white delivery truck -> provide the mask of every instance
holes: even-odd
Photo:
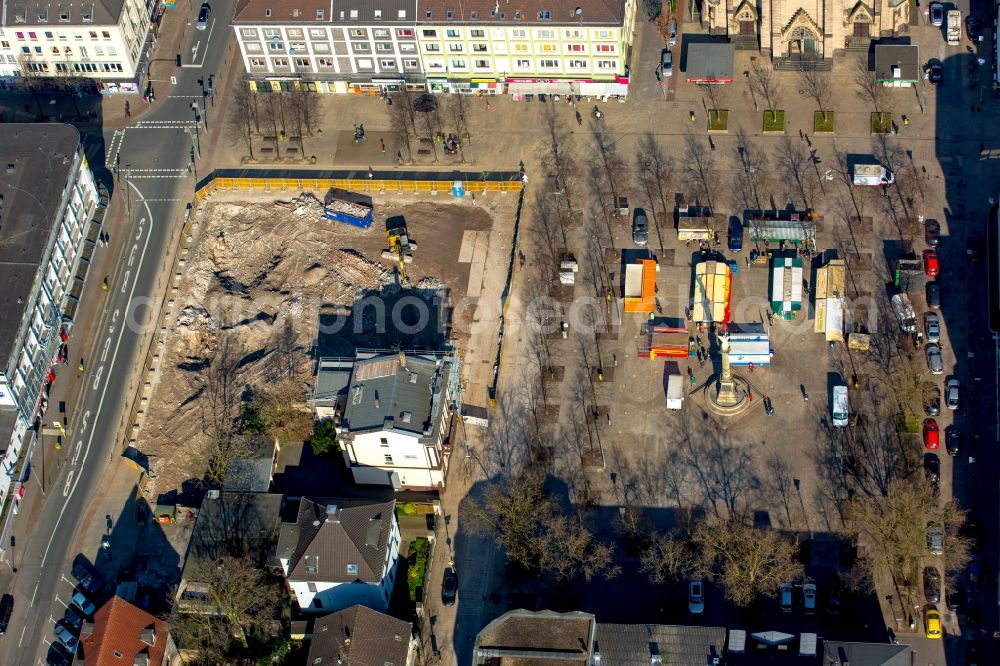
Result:
[[[672,374],[668,376],[667,393],[667,409],[680,410],[683,406],[684,392],[683,379],[682,375],[676,374]]]
[[[836,385],[832,387],[831,402],[832,425],[836,427],[846,427],[848,424],[849,416],[848,387],[845,385]]]
[[[962,20],[961,11],[955,9],[947,11],[947,22],[946,27],[947,43],[950,45],[958,45],[960,41],[962,26]]]
[[[916,320],[914,311],[911,303],[906,293],[900,293],[893,296],[891,300],[892,307],[899,321],[902,332],[911,333],[916,332]]]
[[[878,164],[855,164],[853,168],[853,184],[856,186],[880,186],[894,183],[894,173]]]

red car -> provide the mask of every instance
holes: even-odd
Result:
[[[923,259],[925,271],[925,274],[930,277],[937,277],[940,272],[938,256],[935,250],[925,250],[923,253]]]
[[[939,439],[939,429],[935,419],[925,419],[923,426],[923,438],[926,449],[932,450],[936,450],[940,448]]]

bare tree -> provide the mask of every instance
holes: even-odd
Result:
[[[670,188],[673,171],[673,160],[665,154],[653,135],[649,132],[643,139],[636,157],[640,183],[646,194],[653,213],[653,218],[661,248],[663,248],[663,238],[660,226],[662,216],[667,221],[673,209],[673,203],[670,196]]]
[[[738,187],[734,188],[734,194],[737,199],[737,208],[763,210],[763,202],[768,200],[770,193],[768,181],[768,159],[764,150],[750,139],[743,128],[739,128],[735,134],[736,140],[736,150],[742,172],[737,178]]]
[[[868,68],[867,57],[859,56],[855,62],[854,80],[858,88],[857,93],[859,98],[871,106],[874,112],[879,113],[883,112],[887,102],[887,92],[885,87],[878,81],[874,71]]]
[[[304,136],[308,130],[306,120],[309,114],[306,108],[306,103],[304,98],[301,93],[296,92],[292,93],[286,93],[281,96],[285,99],[284,105],[287,109],[287,116],[292,132],[297,139],[301,156],[305,157],[304,142]]]
[[[279,137],[284,131],[284,126],[282,104],[279,93],[271,91],[267,91],[263,93],[263,122],[266,128],[274,139],[275,155],[276,159],[281,159]]]
[[[754,60],[750,68],[750,72],[749,83],[754,89],[765,101],[768,110],[776,111],[780,109],[779,97],[780,89],[778,81],[774,75],[773,69],[769,66],[763,63],[761,58]]]
[[[38,115],[38,120],[41,121],[45,119],[44,113],[38,93],[49,85],[44,76],[35,70],[43,65],[33,62],[24,55],[19,55],[19,66],[21,82],[23,86],[30,94],[36,106]],[[29,105],[25,105],[26,112]]]
[[[254,159],[253,142],[254,128],[257,122],[256,103],[256,95],[243,85],[238,85],[233,91],[229,105],[230,113],[227,125],[227,129],[236,143],[242,142],[248,149],[250,160]]]
[[[685,136],[686,151],[684,157],[685,169],[689,187],[696,201],[702,204],[706,203],[714,211],[712,196],[713,185],[718,185],[718,181],[713,176],[714,160],[699,136],[690,133]]]
[[[269,385],[254,397],[252,407],[257,413],[268,437],[277,440],[281,443],[300,442],[308,438],[313,429],[313,420],[311,410],[306,401],[306,391],[304,383],[289,377]]]
[[[780,141],[779,148],[779,154],[782,160],[782,167],[789,200],[793,200],[796,193],[791,187],[793,184],[804,206],[808,207],[812,203],[809,199],[806,186],[809,157],[801,143],[795,142],[788,136],[783,136]]]
[[[658,584],[689,579],[696,570],[697,555],[692,541],[675,533],[660,534],[656,533],[650,539],[650,543],[642,552],[640,556],[640,571],[647,575],[651,583]]]
[[[246,442],[238,434],[238,418],[242,402],[243,385],[238,374],[243,354],[243,348],[236,339],[235,334],[227,333],[220,335],[214,356],[204,373],[202,409],[203,428],[209,437],[205,474],[209,482],[215,485],[221,485],[231,460],[245,455],[248,449]]]
[[[395,93],[390,98],[394,103],[389,107],[390,125],[398,140],[398,144],[405,147],[407,160],[412,160],[413,153],[411,141],[416,138],[417,133],[415,112],[412,107],[412,101],[409,96],[402,93]]]
[[[817,110],[823,113],[824,122],[827,122],[827,115],[831,102],[830,74],[811,68],[807,68],[800,73],[799,80],[799,84],[805,94],[813,100],[817,106]]]
[[[323,118],[323,108],[321,103],[320,96],[316,91],[304,87],[295,92],[296,104],[299,109],[299,113],[309,135],[313,135],[321,122]]]
[[[697,570],[702,576],[716,580],[722,587],[725,597],[737,606],[746,607],[760,596],[775,597],[782,583],[801,578],[803,574],[803,566],[797,559],[798,544],[773,530],[755,528],[739,520],[729,521],[711,517],[698,525],[692,538],[694,544],[698,551]]]

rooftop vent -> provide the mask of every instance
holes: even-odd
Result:
[[[206,497],[209,499],[217,500],[220,496],[220,491],[217,489],[212,489],[207,492]]]
[[[418,377],[417,373],[410,372],[409,377],[409,383],[412,384],[416,384],[417,382]]]
[[[339,523],[338,512],[338,506],[335,504],[326,505],[326,518],[328,522]]]
[[[403,423],[409,424],[412,420],[412,413],[408,411],[404,411],[401,415],[401,419]]]
[[[358,565],[355,563],[348,563],[346,567],[347,573],[349,575],[357,575],[358,571]]]
[[[891,69],[893,78],[897,79],[901,79],[901,67],[898,65],[892,65]]]

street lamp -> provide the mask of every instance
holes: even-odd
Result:
[[[130,221],[131,219],[131,206],[130,191],[129,174],[131,166],[130,164],[125,164],[125,190],[127,206],[127,211]]]

